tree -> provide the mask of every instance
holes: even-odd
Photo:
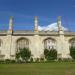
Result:
[[[53,60],[57,59],[57,51],[54,49],[50,49],[52,50],[45,49],[44,52],[45,58],[48,60]]]
[[[16,58],[19,59],[21,58],[23,61],[28,61],[28,60],[31,56],[31,51],[27,48],[22,48],[24,49],[19,49],[21,50],[17,53],[16,54]]]
[[[75,47],[71,47],[70,50],[70,54],[73,59],[75,59]]]

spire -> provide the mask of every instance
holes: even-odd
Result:
[[[39,17],[35,16],[34,21],[34,31],[38,31],[38,18]]]
[[[58,27],[58,31],[63,31],[62,26],[61,20],[61,16],[59,16],[57,22]]]
[[[60,35],[64,35],[64,32],[62,28],[61,17],[62,16],[59,16],[57,22],[58,27],[58,31]]]
[[[13,25],[13,17],[11,15],[9,22],[9,30],[13,30],[13,27],[12,29]]]

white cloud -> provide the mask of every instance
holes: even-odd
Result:
[[[58,28],[57,23],[52,23],[52,24],[45,26],[38,26],[39,31],[54,31],[52,30],[56,31],[58,30]],[[62,27],[64,31],[68,31],[68,29],[62,26]]]

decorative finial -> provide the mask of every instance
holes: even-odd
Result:
[[[10,16],[9,24],[9,28],[8,33],[9,34],[11,35],[13,31],[13,18],[14,17]]]
[[[61,16],[59,16],[57,21],[58,27],[58,31],[62,31],[62,25],[61,20]]]
[[[12,29],[13,25],[13,18],[14,17],[10,16],[9,25],[9,30],[13,30],[13,27]]]

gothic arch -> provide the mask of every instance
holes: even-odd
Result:
[[[20,49],[25,48],[29,48],[29,39],[22,37],[18,39],[17,39],[16,43],[17,51]]]
[[[50,37],[47,38],[43,40],[44,45],[44,49],[56,49],[56,40],[52,38],[48,38]]]

